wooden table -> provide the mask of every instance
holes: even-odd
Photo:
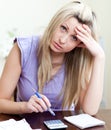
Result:
[[[47,112],[41,113],[36,113],[28,114],[24,115],[24,116],[27,121],[31,126],[34,129],[39,128],[37,129],[41,128],[43,130],[47,130],[47,128],[43,123],[44,120],[57,119],[61,119],[64,123],[68,125],[68,128],[65,130],[80,130],[80,129],[76,127],[73,125],[72,125],[64,120],[63,117],[66,116],[75,115],[79,114],[79,112],[67,111],[59,111],[55,112],[56,114],[56,116],[55,117],[49,114],[51,113]],[[105,126],[100,126],[86,129],[89,130],[111,130],[111,109],[109,110],[105,109],[101,109],[95,116],[96,117],[99,119],[100,119],[106,122]],[[18,116],[16,115],[12,115],[0,114],[0,121],[2,121],[13,118],[14,119],[19,120],[23,118],[23,117]]]

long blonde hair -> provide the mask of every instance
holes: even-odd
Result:
[[[88,25],[91,30],[92,35],[95,40],[97,40],[96,29],[96,18],[94,13],[88,6],[83,4],[82,2],[76,1],[72,1],[60,9],[55,15],[50,22],[43,35],[40,41],[39,47],[38,50],[38,61],[39,65],[38,72],[38,81],[39,91],[43,92],[42,91],[42,90],[46,82],[50,81],[51,77],[52,64],[51,59],[50,50],[49,46],[51,41],[51,39],[56,28],[66,20],[72,17],[76,18],[80,23]],[[73,103],[77,104],[80,94],[82,88],[85,88],[90,78],[91,69],[93,61],[93,57],[92,56],[87,49],[83,48],[76,48],[73,50],[65,54],[65,79],[63,88],[62,93],[64,94],[63,97],[63,107],[70,107],[72,103]]]

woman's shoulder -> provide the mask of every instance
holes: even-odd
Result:
[[[15,38],[15,40],[13,41],[19,43],[17,44],[24,47],[25,45],[27,47],[32,45],[32,44],[36,46],[37,45],[40,38],[40,36],[24,36],[20,37]]]
[[[24,37],[17,37],[14,41],[18,46],[20,50],[21,54],[21,61],[23,67],[27,62],[29,58],[30,57],[31,57],[36,54],[37,49],[39,42],[39,36],[26,36]]]
[[[37,48],[39,43],[40,36],[24,36],[22,37],[17,37],[14,42],[16,42],[17,43],[19,48],[20,48],[22,54],[23,53],[30,53],[31,50],[35,51],[34,50],[36,51]]]

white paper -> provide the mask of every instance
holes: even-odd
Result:
[[[13,119],[8,119],[10,120],[2,121],[0,123],[0,130],[32,130],[32,129],[26,120],[24,119],[17,121]]]
[[[105,125],[105,122],[101,120],[91,116],[87,114],[81,114],[72,116],[64,117],[65,120],[80,128],[82,129],[91,127],[96,126]]]

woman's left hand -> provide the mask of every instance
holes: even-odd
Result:
[[[89,27],[87,25],[83,24],[82,26],[77,26],[75,29],[76,34],[77,38],[82,42],[77,46],[79,47],[83,47],[87,48],[90,52],[95,58],[98,57],[104,56],[104,52],[100,45],[96,42],[97,41],[93,39],[95,38],[92,37],[91,31]]]

